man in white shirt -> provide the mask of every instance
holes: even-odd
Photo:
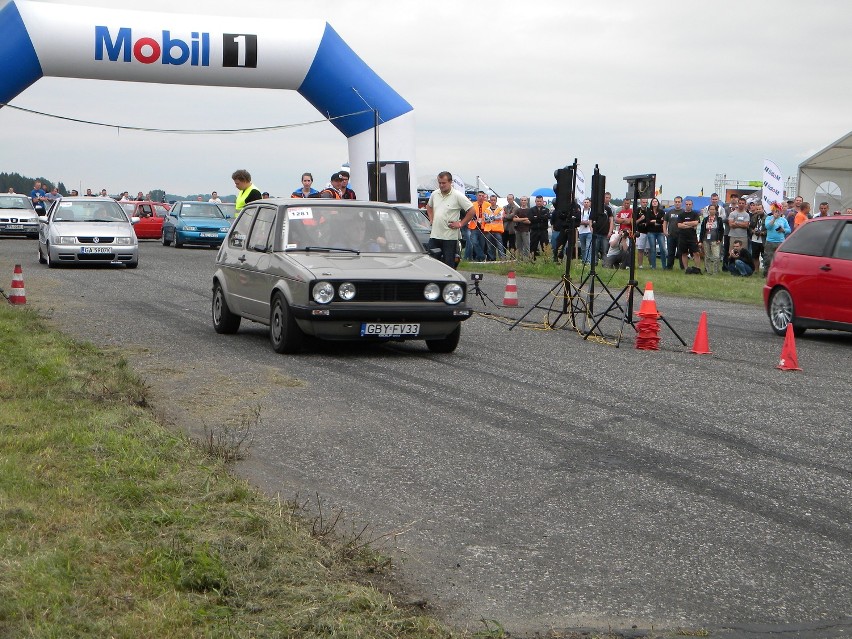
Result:
[[[460,235],[460,229],[468,223],[473,216],[473,205],[464,194],[453,188],[452,183],[453,179],[451,173],[444,171],[438,174],[438,189],[432,192],[427,205],[427,214],[432,225],[428,247],[441,249],[441,253],[438,258],[449,266],[455,268],[455,257]],[[459,219],[462,211],[466,212],[463,218]]]

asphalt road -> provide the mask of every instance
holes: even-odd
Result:
[[[215,250],[175,249],[144,241],[138,270],[94,268],[50,270],[38,264],[33,240],[2,240],[0,270],[10,282],[14,263],[22,263],[28,300],[64,330],[127,357],[147,379],[157,412],[180,429],[223,431],[259,410],[250,457],[238,470],[267,492],[309,499],[318,492],[328,509],[341,508],[352,523],[369,523],[374,535],[396,531],[398,578],[413,599],[426,599],[442,617],[461,627],[482,628],[480,619],[495,619],[514,634],[569,628],[706,628],[723,637],[848,637],[852,632],[852,396],[848,389],[852,335],[810,332],[796,342],[801,372],[777,371],[783,340],[773,334],[760,307],[670,298],[656,289],[657,306],[687,343],[685,348],[663,327],[661,351],[636,351],[629,325],[620,349],[567,330],[540,330],[544,312],[536,308],[527,319],[540,324],[509,329],[497,315],[519,317],[552,283],[519,279],[520,310],[498,308],[474,298],[473,308],[488,312],[465,322],[459,349],[453,355],[434,355],[418,342],[387,346],[327,345],[298,356],[275,355],[263,327],[246,323],[236,336],[215,335],[208,315]],[[708,311],[711,356],[689,353],[701,311]],[[502,301],[505,279],[486,275],[484,290],[493,299]],[[607,320],[605,330],[614,333],[618,322]]]

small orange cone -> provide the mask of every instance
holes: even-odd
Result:
[[[648,281],[639,310],[637,314],[641,317],[652,318],[659,318],[661,316],[657,309],[654,295],[652,282]]]
[[[801,371],[802,369],[798,366],[798,362],[792,323],[788,323],[784,343],[780,360],[776,368],[782,370]]]
[[[514,271],[509,271],[507,278],[507,282],[504,295],[503,304],[504,307],[518,307],[518,301],[517,288]]]
[[[11,290],[8,299],[10,304],[22,305],[26,303],[26,294],[23,279],[21,264],[15,264],[13,278],[11,285]]]
[[[698,354],[712,354],[709,348],[707,325],[707,314],[705,310],[701,316],[691,352]]]

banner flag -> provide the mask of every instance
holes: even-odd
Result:
[[[777,201],[779,202],[783,200],[783,177],[780,169],[772,160],[764,159],[762,191],[762,205],[767,215],[771,214],[771,204]]]
[[[586,184],[584,174],[581,169],[577,168],[575,176],[576,177],[575,198],[581,205],[586,196]]]

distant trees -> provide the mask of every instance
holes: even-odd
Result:
[[[8,191],[11,186],[16,193],[25,194],[29,194],[33,187],[34,182],[38,181],[42,182],[43,188],[47,191],[51,190],[55,185],[63,196],[68,195],[65,185],[61,182],[55,183],[43,177],[33,177],[23,176],[17,173],[10,173],[0,172],[0,192],[4,193]]]

